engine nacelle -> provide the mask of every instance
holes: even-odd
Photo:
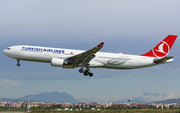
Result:
[[[51,61],[51,66],[58,67],[62,67],[64,62],[64,59],[56,58],[52,58]]]
[[[101,63],[94,61],[90,61],[89,66],[90,67],[95,68],[102,67],[105,66]]]

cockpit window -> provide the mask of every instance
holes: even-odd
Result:
[[[10,48],[7,48],[7,50],[10,50]]]

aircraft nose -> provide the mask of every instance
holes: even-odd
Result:
[[[2,52],[5,56],[6,54],[6,50],[3,50]]]
[[[7,56],[9,52],[8,51],[7,49],[6,49],[2,51],[3,54]]]
[[[8,49],[4,49],[2,52],[3,54],[9,57],[11,57],[13,54],[11,50],[11,48],[6,48]]]

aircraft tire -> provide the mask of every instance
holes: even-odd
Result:
[[[86,76],[89,74],[88,70],[85,70],[84,73],[85,77]]]
[[[19,67],[20,65],[20,63],[15,64]]]
[[[89,73],[89,76],[92,77],[93,75],[93,73]]]
[[[82,73],[85,71],[83,69],[79,69],[79,72]]]

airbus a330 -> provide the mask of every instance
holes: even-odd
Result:
[[[79,72],[84,74],[85,76],[89,75],[92,78],[93,74],[90,70],[90,68],[99,68],[120,69],[132,69],[141,68],[158,65],[161,64],[173,62],[173,56],[168,56],[169,53],[177,37],[177,35],[168,35],[167,37],[151,50],[148,52],[144,54],[140,55],[132,55],[121,53],[119,53],[97,52],[103,47],[104,43],[105,42],[102,42],[97,46],[91,49],[86,51],[82,50],[68,49],[61,48],[41,47],[37,46],[21,45],[11,46],[4,50],[3,49],[3,54],[11,58],[13,58],[17,60],[17,65],[19,68],[20,64],[20,60],[29,61],[40,62],[51,63],[51,66],[71,69],[73,68],[80,67]]]

